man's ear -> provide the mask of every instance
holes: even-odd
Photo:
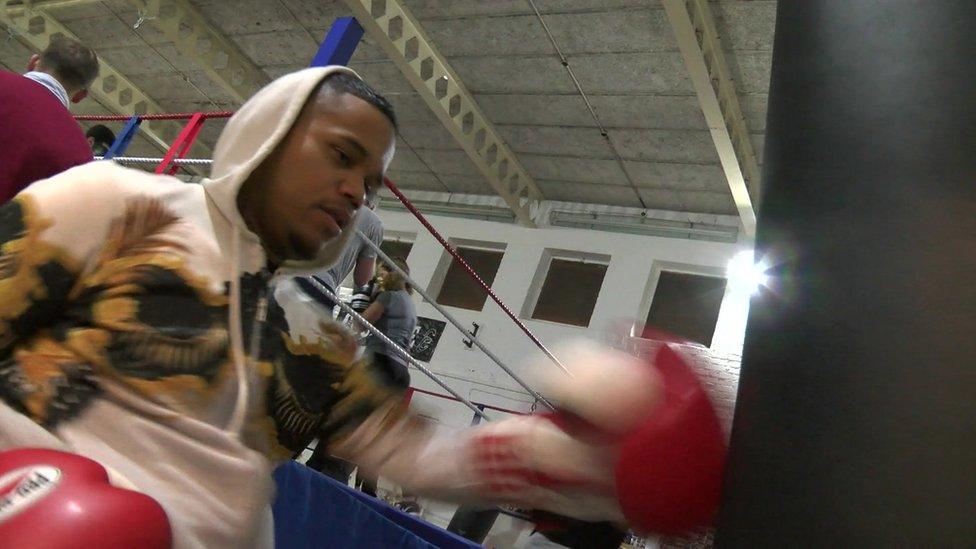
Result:
[[[32,54],[29,59],[27,66],[27,71],[32,71],[36,70],[41,58],[39,54]]]
[[[88,89],[84,89],[77,92],[71,97],[71,103],[78,103],[87,97],[88,93]]]

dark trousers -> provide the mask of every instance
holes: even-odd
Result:
[[[382,377],[383,381],[389,386],[404,391],[410,386],[410,376],[406,365],[400,362],[389,355],[381,353],[373,353],[371,357],[374,367]]]
[[[307,466],[328,476],[339,482],[344,484],[348,483],[349,477],[355,467],[353,463],[331,456],[326,449],[325,444],[320,441],[313,453],[306,463]]]
[[[307,466],[318,471],[343,484],[347,484],[350,476],[355,468],[355,464],[345,460],[330,455],[324,445],[316,446],[316,450],[306,463]],[[356,487],[367,494],[376,497],[376,479],[367,478],[360,474],[357,479]]]

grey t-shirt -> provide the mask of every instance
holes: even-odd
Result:
[[[376,297],[376,301],[384,306],[384,313],[377,321],[375,325],[382,333],[404,348],[409,351],[412,336],[417,323],[417,318],[414,303],[409,293],[404,290],[383,291]],[[384,342],[370,333],[365,343],[366,352],[374,352],[386,355],[401,363],[407,363],[405,359],[396,351],[388,347]]]
[[[376,258],[376,253],[357,236],[353,236],[343,250],[338,260],[329,270],[315,274],[323,283],[333,290],[337,289],[339,285],[353,270],[360,259]],[[377,215],[367,207],[362,207],[359,212],[356,228],[361,231],[374,243],[378,246],[382,244],[383,238],[383,226]]]

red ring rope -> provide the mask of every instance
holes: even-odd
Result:
[[[389,189],[401,202],[441,244],[465,270],[468,274],[499,306],[536,345],[565,372],[569,373],[563,365],[493,291],[436,229],[430,223],[389,178],[384,178],[384,183]]]

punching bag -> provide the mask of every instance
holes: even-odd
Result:
[[[718,547],[969,547],[976,539],[976,271],[976,4],[969,0],[778,0],[763,178],[763,197],[755,253],[772,265],[770,286],[752,301],[716,541]]]

